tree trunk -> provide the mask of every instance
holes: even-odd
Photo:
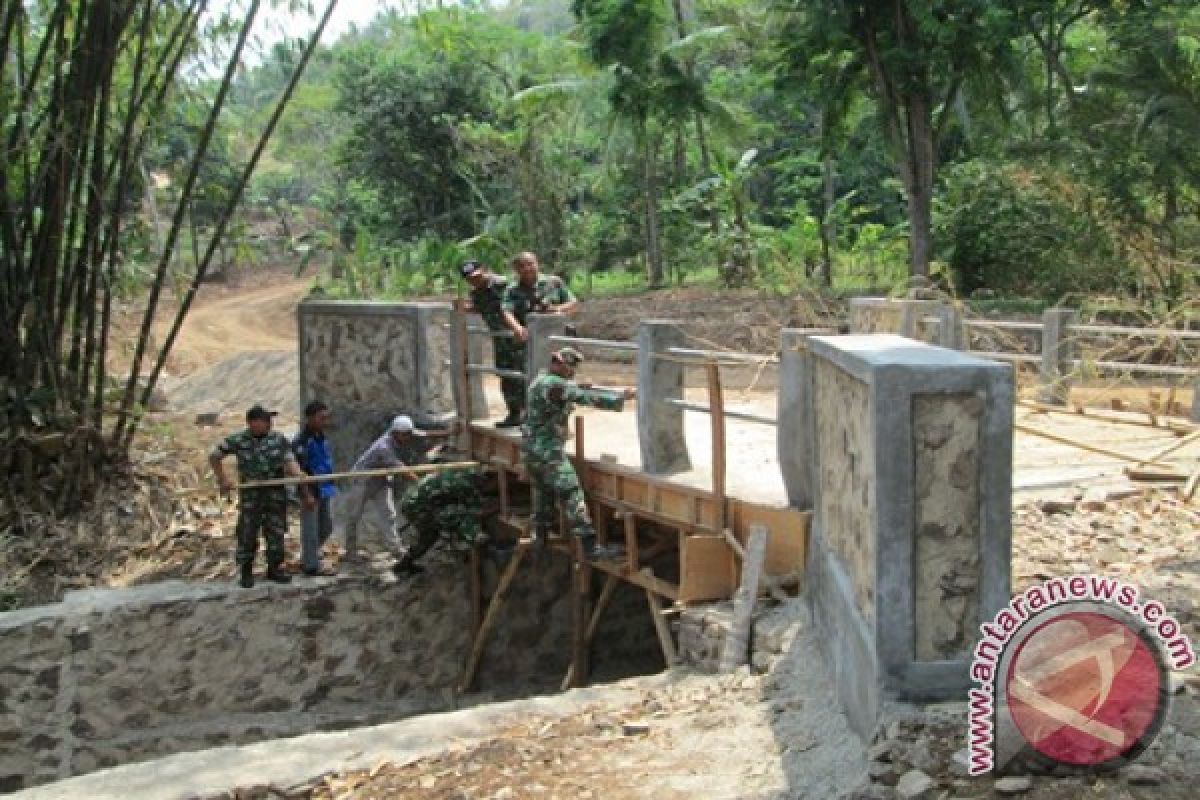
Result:
[[[824,206],[820,229],[823,265],[821,279],[822,284],[827,288],[831,288],[833,284],[833,250],[836,239],[836,223],[833,217],[833,208],[836,202],[835,189],[835,162],[831,155],[827,153],[823,161],[823,179],[824,187],[823,202]]]
[[[908,212],[910,227],[910,275],[928,278],[933,245],[931,220],[933,187],[936,169],[932,112],[928,99],[918,94],[911,94],[906,99],[908,132],[906,162],[903,166],[908,204]]]
[[[643,125],[640,138],[642,145],[645,231],[647,268],[647,276],[651,288],[661,288],[664,281],[664,273],[658,226],[657,191],[655,147]]]

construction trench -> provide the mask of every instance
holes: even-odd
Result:
[[[72,592],[63,603],[0,617],[0,698],[7,716],[0,762],[0,791],[12,791],[175,753],[351,728],[642,675],[679,665],[708,671],[779,656],[780,641],[752,628],[754,597],[801,598],[811,615],[821,658],[850,727],[865,743],[890,705],[963,700],[976,630],[1010,599],[1013,388],[1012,367],[893,334],[835,336],[824,330],[783,330],[778,359],[686,347],[685,322],[644,321],[634,342],[569,338],[561,317],[533,315],[527,375],[539,369],[553,349],[567,344],[631,364],[639,391],[632,459],[591,414],[576,416],[571,447],[600,539],[624,544],[623,561],[591,564],[578,560],[572,540],[558,536],[540,553],[528,541],[529,490],[520,460],[519,434],[495,429],[488,419],[489,334],[445,305],[305,302],[298,308],[301,402],[319,397],[337,410],[338,426],[330,433],[341,470],[398,412],[466,422],[459,447],[498,474],[499,518],[491,548],[437,561],[426,575],[407,581],[343,576],[254,589],[174,583],[131,589]],[[761,368],[767,361],[779,376],[776,415],[725,407],[722,372]],[[741,441],[732,424],[774,428],[779,475],[728,475],[727,454]],[[689,452],[683,419],[697,412],[708,415],[710,453]],[[779,492],[729,491],[755,483],[780,486]]]

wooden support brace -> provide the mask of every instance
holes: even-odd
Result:
[[[765,587],[774,599],[780,602],[786,602],[791,599],[781,587],[780,581],[770,576],[763,575],[761,579],[761,585]],[[741,544],[729,529],[723,529],[722,533],[726,541],[734,552],[737,558],[744,564],[747,555]]]
[[[624,512],[620,515],[623,521],[628,571],[632,573],[640,571],[641,561],[636,519],[635,515],[629,512]]]
[[[655,593],[646,588],[645,593],[666,666],[669,668],[678,665],[678,656],[664,615],[661,601]]]
[[[1139,465],[1146,464],[1161,464],[1160,460],[1169,455],[1170,455],[1196,441],[1200,440],[1200,429],[1197,429],[1168,446],[1149,456],[1144,459],[1137,462]]]
[[[487,639],[499,616],[500,609],[530,544],[528,540],[522,540],[518,544],[490,602],[479,629],[475,636],[474,640],[459,688],[459,693],[466,693],[473,687],[479,665]]]
[[[470,628],[472,637],[477,635],[482,623],[483,609],[482,586],[482,570],[481,547],[477,545],[470,549],[468,566],[469,574],[469,584],[468,588],[471,618],[470,619]]]
[[[590,605],[592,568],[587,560],[575,560],[572,565],[573,575],[572,588],[573,632],[571,665],[568,674],[568,687],[578,687],[587,684],[590,669],[589,660],[589,641],[586,634],[591,615]]]
[[[604,586],[592,612],[586,633],[586,640],[589,646],[593,641],[603,614],[610,602],[620,581],[618,577],[612,574],[606,574]]]
[[[715,510],[714,526],[718,531],[726,527],[726,457],[725,424],[723,397],[718,364],[711,361],[706,364],[706,371],[711,424],[712,454],[711,458],[712,476],[712,491]]]
[[[750,531],[742,567],[741,583],[734,597],[733,623],[725,641],[720,663],[720,670],[725,673],[747,662],[749,651],[749,639],[752,617],[757,598],[759,581],[765,559],[768,532],[765,526],[753,525]]]

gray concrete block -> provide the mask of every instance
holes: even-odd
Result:
[[[813,328],[809,329],[784,329],[781,333],[779,380],[777,396],[777,456],[790,506],[801,509],[811,509],[813,505],[816,461],[812,401],[812,365],[807,349],[807,337],[833,333],[827,329]]]
[[[969,685],[968,665],[978,626],[997,612],[1009,598],[1013,382],[1012,367],[890,335],[809,338],[813,380],[812,402],[817,463],[807,587],[838,682],[838,690],[857,732],[868,737],[881,701],[932,701],[963,697]]]
[[[679,322],[668,320],[645,320],[640,323],[637,336],[638,350],[638,382],[639,396],[637,406],[639,443],[643,471],[652,474],[663,474],[689,470],[691,466],[684,430],[684,411],[666,403],[668,399],[683,400],[685,366],[680,363],[656,358],[669,348],[683,346],[686,340]]]

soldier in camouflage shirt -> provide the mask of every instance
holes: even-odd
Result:
[[[513,319],[504,315],[502,304],[510,282],[505,277],[494,274],[478,261],[466,261],[459,270],[472,288],[467,301],[461,307],[463,311],[479,313],[490,331],[496,332],[507,331],[515,335],[508,337],[493,337],[494,364],[499,369],[521,371],[525,370],[525,346],[515,338],[516,329],[509,324]],[[520,378],[501,377],[501,388],[507,410],[507,418],[496,424],[500,427],[509,427],[518,424],[524,407],[525,383]]]
[[[226,456],[236,455],[239,481],[244,482],[281,478],[285,476],[304,477],[288,441],[281,433],[271,431],[274,414],[257,404],[246,413],[247,429],[230,435],[215,446],[209,460],[223,493],[227,494],[235,487],[225,474],[222,461]],[[258,537],[260,530],[266,543],[267,579],[279,583],[289,583],[291,578],[282,571],[286,526],[286,489],[282,487],[239,490],[236,561],[241,571],[240,584],[247,589],[253,586],[253,560],[258,547]],[[317,503],[309,486],[300,486],[300,494],[306,509],[314,509]]]
[[[448,470],[424,476],[409,489],[401,500],[400,509],[405,518],[415,528],[416,540],[393,569],[398,575],[422,572],[423,568],[416,562],[444,535],[457,547],[473,546],[482,536],[483,499],[482,492],[488,478],[481,468]]]
[[[523,431],[522,460],[527,469],[534,492],[533,524],[535,536],[542,542],[556,523],[556,511],[560,505],[570,531],[579,538],[585,556],[594,559],[612,558],[620,552],[615,548],[601,548],[595,544],[595,532],[587,510],[584,494],[575,471],[565,453],[568,419],[577,404],[606,410],[621,411],[625,401],[634,398],[637,392],[631,388],[622,389],[620,393],[583,388],[572,381],[576,368],[584,359],[574,348],[565,348],[552,354],[550,368],[540,373],[529,389],[527,420]]]
[[[512,266],[517,275],[518,281],[507,286],[502,303],[502,316],[507,327],[513,331],[520,350],[518,355],[520,364],[524,367],[526,359],[526,344],[529,336],[527,328],[529,313],[552,314],[569,314],[578,307],[578,301],[562,279],[556,276],[540,276],[537,257],[532,253],[524,252],[512,259]],[[509,427],[518,425],[524,408],[524,397],[518,397],[520,407],[515,415],[510,411],[509,417],[500,423],[497,427]]]

